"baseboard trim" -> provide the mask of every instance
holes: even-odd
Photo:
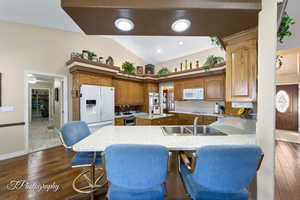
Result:
[[[28,153],[25,152],[27,151],[19,151],[17,152],[16,152],[5,154],[0,155],[0,160],[4,160],[17,157],[22,156]]]

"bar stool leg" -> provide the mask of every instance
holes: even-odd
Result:
[[[93,164],[91,167],[91,180],[94,186],[95,182],[95,167]],[[90,199],[93,200],[94,200],[94,192],[93,190],[90,195]],[[94,190],[94,188],[92,189]]]

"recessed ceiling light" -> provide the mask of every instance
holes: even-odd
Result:
[[[161,49],[157,49],[157,53],[161,53],[162,50]]]
[[[173,31],[178,32],[182,32],[186,30],[191,26],[191,22],[189,20],[185,19],[181,19],[177,20],[173,23],[171,27]]]
[[[125,18],[120,18],[118,19],[114,22],[114,23],[117,28],[122,31],[129,31],[133,30],[134,27],[134,23],[129,19]]]
[[[183,41],[179,41],[178,43],[179,45],[183,45]]]
[[[26,76],[30,77],[33,77],[33,74],[29,74]]]

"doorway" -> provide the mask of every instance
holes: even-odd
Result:
[[[50,99],[50,88],[43,89],[35,88],[31,88],[31,109],[30,114],[31,112],[31,117],[30,121],[32,122],[34,120],[50,120],[51,118],[49,111],[50,106],[51,108]]]
[[[28,152],[33,152],[57,146],[61,144],[57,130],[62,126],[65,121],[64,109],[65,105],[64,94],[65,96],[65,89],[64,78],[60,77],[42,74],[28,73],[27,76],[27,88],[28,86],[26,97],[28,100],[27,108],[28,118],[28,129],[27,146]]]
[[[298,131],[298,124],[299,126],[298,117],[298,110],[299,104],[298,97],[299,93],[298,84],[293,84],[295,85],[278,85],[276,88],[276,129],[286,130],[293,131]]]

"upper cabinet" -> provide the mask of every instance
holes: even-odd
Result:
[[[255,102],[257,94],[257,38],[257,31],[254,29],[250,30],[250,31],[237,34],[226,39],[225,38],[226,44],[226,102]]]
[[[209,101],[216,101],[220,100],[220,101],[224,100],[224,91],[225,79],[224,74],[219,74],[221,75],[217,75],[202,77],[193,78],[176,80],[174,82],[174,100],[177,101],[183,101],[183,90],[185,89],[198,88],[204,88],[204,100]]]
[[[217,75],[219,76],[214,76],[208,77],[204,79],[205,91],[205,100],[218,101],[224,101],[225,79],[224,75]]]
[[[144,89],[143,84],[142,82],[138,82],[126,80],[118,79],[114,79],[113,82],[113,84],[115,88],[115,104],[118,105],[143,105],[144,103]]]

